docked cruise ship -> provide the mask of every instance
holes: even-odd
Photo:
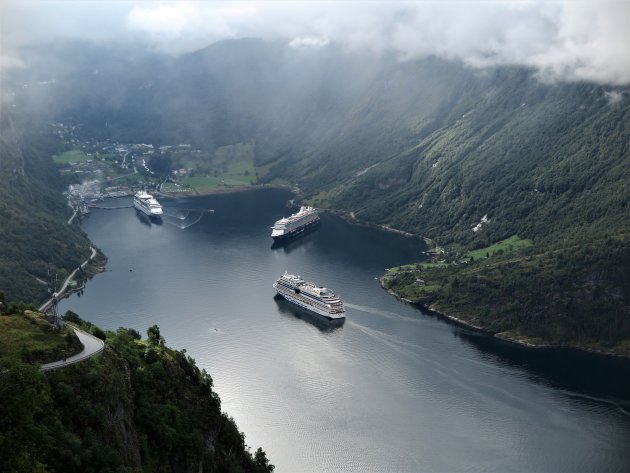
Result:
[[[161,219],[163,212],[162,206],[152,195],[147,193],[142,190],[134,195],[134,199],[133,204],[136,209],[142,212],[146,215],[152,218],[157,219]]]
[[[320,220],[316,209],[308,206],[302,206],[298,212],[289,216],[276,221],[272,229],[272,233],[271,235],[274,241],[282,241],[300,237],[310,230],[317,226]]]
[[[299,276],[289,274],[285,271],[284,275],[279,278],[273,285],[279,295],[294,304],[330,319],[341,319],[345,318],[345,309],[343,303],[338,296],[336,296],[332,290],[324,287],[320,287],[311,282],[306,282]]]

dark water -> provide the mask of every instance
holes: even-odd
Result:
[[[321,229],[285,248],[272,249],[269,226],[287,211],[284,205],[289,193],[269,190],[163,202],[170,216],[160,225],[150,224],[130,209],[94,212],[82,225],[93,241],[109,256],[108,271],[90,281],[82,297],[74,296],[60,305],[105,328],[132,327],[142,331],[157,323],[170,346],[184,348],[212,375],[224,409],[234,417],[253,449],[262,446],[279,472],[362,471],[556,471],[579,472],[630,471],[630,363],[565,351],[532,352],[459,328],[395,300],[380,288],[376,279],[388,267],[422,258],[423,245],[420,241],[348,224],[325,214]],[[328,326],[274,298],[272,283],[286,270],[334,289],[347,303],[347,319],[342,326]],[[214,208],[216,213],[201,213],[206,208]]]

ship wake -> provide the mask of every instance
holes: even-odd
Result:
[[[163,220],[167,223],[183,230],[188,228],[198,223],[206,212],[200,209],[164,209]]]

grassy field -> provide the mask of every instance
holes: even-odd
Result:
[[[466,258],[468,264],[449,263],[445,261],[434,261],[403,265],[388,269],[383,279],[385,287],[394,290],[399,296],[413,301],[424,302],[435,299],[437,294],[441,294],[450,283],[449,276],[456,274],[472,278],[478,273],[495,267],[494,260],[488,261],[491,256],[507,255],[520,249],[529,247],[533,245],[530,240],[525,240],[514,235],[506,239],[484,248],[468,252]],[[471,257],[475,261],[480,261],[476,266],[469,261]],[[502,275],[498,275],[497,278],[501,279]],[[525,260],[520,262],[525,265]],[[505,263],[505,257],[502,261]]]
[[[532,246],[534,244],[529,240],[520,238],[516,235],[513,236],[484,248],[475,250],[468,252],[468,258],[472,257],[475,260],[493,256],[495,254],[501,254],[508,253]]]
[[[226,169],[228,174],[241,175],[255,175],[254,160],[255,149],[253,143],[249,142],[225,146],[217,149],[214,154],[213,164],[222,166]]]
[[[92,157],[87,155],[83,151],[79,150],[70,150],[58,155],[53,156],[54,163],[61,164],[74,163],[86,161],[92,159]]]
[[[240,187],[253,185],[252,180],[246,177],[232,176],[217,177],[209,176],[195,176],[181,179],[179,182],[182,186],[191,188],[200,193],[210,192],[224,189],[228,189],[232,187]]]
[[[189,177],[181,179],[179,182],[182,186],[191,188],[200,193],[212,191],[219,189],[222,185],[221,178],[208,176],[198,176],[194,177]]]
[[[184,185],[183,182],[177,183],[170,182],[166,182],[161,185],[160,191],[163,192],[168,193],[189,192],[190,188]]]
[[[395,267],[388,269],[386,275],[391,276],[395,275],[399,273],[411,272],[416,271],[422,269],[435,268],[446,267],[449,263],[442,261],[437,261],[435,262],[426,262],[413,264],[409,264]]]
[[[256,171],[254,165],[254,143],[238,143],[238,144],[226,146],[219,148],[215,151],[210,161],[205,163],[204,166],[208,167],[209,175],[182,178],[179,182],[182,186],[187,186],[200,193],[204,193],[211,192],[232,187],[240,187],[252,185],[256,183]],[[186,164],[193,164],[189,162]]]
[[[417,270],[419,268],[414,264],[406,264],[408,265],[404,265],[391,268],[387,269],[387,274],[390,275],[394,275],[398,273]]]
[[[200,194],[225,191],[234,188],[240,188],[252,186],[258,184],[258,177],[264,177],[269,170],[270,164],[257,168],[254,163],[255,153],[255,142],[244,142],[218,148],[211,152],[202,153],[193,151],[181,150],[174,151],[172,155],[174,169],[184,168],[192,171],[192,176],[178,178],[176,183],[163,183],[161,190],[165,192],[187,192],[193,190]],[[269,185],[284,186],[288,185],[287,181],[280,179],[274,179]]]
[[[466,259],[483,260],[494,255],[502,255],[517,251],[524,248],[530,247],[534,244],[529,240],[519,238],[516,234],[506,239],[484,248],[479,249],[468,252]],[[431,261],[421,263],[404,265],[388,269],[386,276],[395,276],[401,273],[409,273],[421,270],[447,268],[451,264],[445,261]]]
[[[25,311],[24,315],[0,315],[0,362],[4,360],[18,360],[23,361],[35,359],[42,359],[49,355],[61,357],[73,354],[76,350],[69,346],[66,336],[69,329],[65,328],[59,331],[43,319],[43,315],[36,312]]]

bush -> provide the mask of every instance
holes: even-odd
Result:
[[[104,341],[107,339],[105,332],[101,329],[95,326],[93,326],[91,331],[94,336]]]
[[[65,321],[81,325],[83,322],[79,315],[69,310],[67,311],[66,311],[63,317]]]

